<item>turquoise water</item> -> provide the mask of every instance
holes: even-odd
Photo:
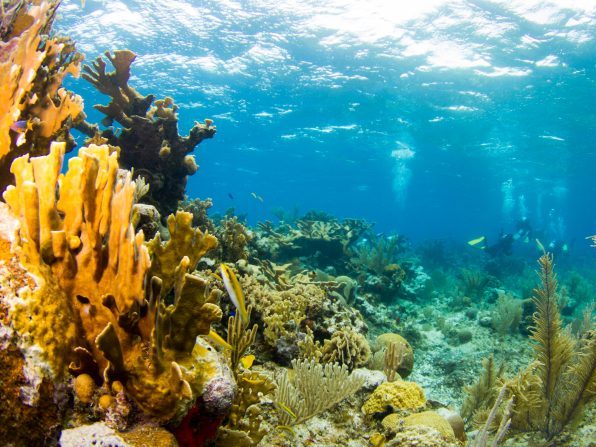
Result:
[[[55,28],[73,37],[89,62],[106,50],[129,48],[138,54],[131,83],[142,92],[175,98],[184,134],[197,119],[213,118],[219,133],[196,149],[200,171],[189,179],[188,194],[202,198],[213,197],[215,212],[234,207],[236,214],[246,214],[250,223],[275,218],[275,209],[323,210],[337,216],[362,218],[376,223],[376,231],[403,234],[415,241],[449,237],[463,242],[483,234],[494,240],[500,231],[513,232],[518,219],[526,217],[542,240],[566,240],[576,253],[588,249],[585,237],[596,232],[595,133],[596,75],[595,6],[593,1],[459,1],[437,0],[419,2],[393,1],[360,2],[352,1],[121,1],[67,0],[61,6]],[[105,101],[82,79],[67,84],[85,97],[90,121],[101,121],[89,105]]]

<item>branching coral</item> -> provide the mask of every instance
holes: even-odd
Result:
[[[82,55],[76,52],[73,42],[65,38],[55,37],[49,38],[42,35],[49,32],[59,2],[52,0],[35,2],[10,1],[2,7],[4,12],[1,19],[0,64],[0,84],[2,88],[0,95],[0,192],[13,181],[9,169],[13,160],[24,154],[40,155],[48,152],[51,141],[66,141],[66,149],[70,150],[74,146],[74,142],[68,132],[72,122],[82,115],[82,99],[60,87],[67,73],[78,77]]]
[[[111,126],[114,121],[123,128],[118,134],[112,126],[100,132],[97,127],[84,122],[77,127],[92,138],[98,133],[110,144],[121,148],[120,165],[126,169],[134,169],[135,176],[142,176],[150,186],[150,190],[143,200],[156,207],[162,216],[166,216],[175,211],[179,201],[183,199],[188,175],[194,174],[198,168],[192,153],[196,146],[205,139],[213,137],[216,131],[210,119],[203,124],[196,122],[186,137],[178,135],[177,107],[171,98],[155,101],[153,95],[143,96],[128,84],[130,76],[130,66],[137,56],[132,51],[124,50],[112,53],[106,52],[105,56],[115,69],[112,73],[106,71],[106,62],[102,57],[98,57],[91,66],[85,66],[82,77],[88,81],[100,92],[109,96],[111,100],[107,106],[97,104],[95,108],[105,115],[104,124]]]
[[[40,347],[56,376],[63,374],[67,361],[73,357],[73,347],[80,360],[69,367],[74,374],[99,371],[104,380],[122,382],[127,393],[146,414],[163,421],[182,416],[211,379],[222,374],[218,355],[196,336],[209,332],[211,322],[221,319],[221,311],[216,304],[220,292],[209,291],[204,280],[189,274],[190,259],[183,257],[175,272],[173,304],[166,305],[161,297],[162,281],[154,276],[146,288],[150,258],[141,233],[134,234],[130,220],[135,187],[130,174],[119,175],[117,157],[107,146],[90,146],[79,151],[79,157],[70,158],[67,174],[59,174],[65,143],[54,143],[48,156],[32,158],[26,156],[15,160],[12,167],[17,186],[7,188],[4,197],[21,224],[18,247],[23,265],[37,278],[38,288],[23,291],[19,305],[9,315],[16,330],[34,345]]]
[[[236,375],[239,391],[234,401],[230,415],[228,424],[220,428],[218,435],[217,442],[217,447],[250,447],[258,445],[260,441],[267,432],[261,426],[262,416],[259,404],[263,397],[271,393],[275,390],[275,384],[269,377],[264,374],[253,371],[246,370]]]
[[[409,342],[400,335],[393,333],[386,333],[378,336],[373,346],[374,354],[370,363],[370,368],[384,371],[389,381],[394,381],[396,374],[401,378],[407,378],[411,373],[414,366],[414,352]]]
[[[176,278],[176,270],[183,257],[187,255],[189,262],[189,269],[192,273],[200,258],[209,251],[217,247],[218,242],[215,237],[192,226],[192,214],[180,211],[174,215],[170,215],[167,220],[168,229],[170,234],[170,239],[163,244],[159,235],[146,244],[152,259],[149,273],[150,277],[157,276],[162,280],[165,290],[171,290]]]
[[[244,356],[247,351],[254,342],[257,334],[258,325],[254,324],[249,330],[248,326],[252,310],[250,306],[238,315],[231,316],[228,321],[227,342],[229,346],[229,355],[230,365],[236,379],[238,389],[225,425],[219,428],[217,442],[218,446],[252,447],[258,444],[265,434],[265,430],[261,428],[262,416],[259,405],[263,397],[275,390],[275,383],[265,374],[250,370],[254,355]],[[229,294],[238,294],[241,290],[234,291],[234,286],[225,286]],[[231,269],[228,274],[233,284],[237,283],[237,279]],[[239,306],[244,306],[243,301],[238,301]],[[225,274],[222,267],[222,274]]]
[[[208,211],[213,205],[212,199],[208,198],[203,200],[197,198],[193,199],[186,198],[179,203],[178,209],[189,212],[193,215],[192,224],[193,227],[197,227],[203,231],[215,234],[215,225],[208,215]]]

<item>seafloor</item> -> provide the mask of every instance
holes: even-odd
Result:
[[[580,259],[560,246],[545,250],[528,230],[483,249],[482,242],[435,240],[413,245],[403,234],[377,234],[372,224],[358,219],[340,219],[317,210],[298,216],[278,210],[274,221],[251,227],[233,209],[221,215],[210,212],[211,200],[185,197],[187,179],[198,171],[192,151],[204,140],[218,137],[212,120],[197,121],[187,137],[178,133],[178,110],[173,99],[141,95],[128,83],[136,54],[125,50],[113,51],[85,66],[73,40],[50,33],[58,2],[9,0],[2,3],[0,58],[0,192],[0,366],[0,445],[5,446],[477,446],[596,446],[596,335],[593,316],[596,276],[592,258]],[[84,79],[109,98],[109,104],[95,106],[105,117],[100,123],[87,122],[81,97],[62,88],[63,78],[80,73]],[[75,131],[88,136],[83,148],[75,148]]]

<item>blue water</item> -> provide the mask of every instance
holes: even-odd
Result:
[[[413,240],[448,237],[464,241],[483,234],[495,238],[500,231],[512,231],[518,218],[527,217],[545,239],[564,238],[580,251],[589,245],[585,237],[596,232],[596,85],[596,3],[589,1],[464,1],[460,0],[390,1],[188,1],[88,0],[83,8],[79,0],[65,0],[54,28],[73,36],[89,62],[106,50],[129,48],[138,54],[131,83],[141,92],[173,97],[179,106],[180,127],[185,134],[196,119],[212,118],[219,129],[214,139],[203,142],[196,150],[200,171],[189,179],[188,192],[190,196],[213,198],[215,212],[233,208],[252,222],[274,218],[274,208],[326,211],[337,216],[363,218],[376,223],[378,231],[403,233]],[[102,119],[90,106],[105,101],[84,80],[70,80],[67,86],[83,95],[91,122]]]

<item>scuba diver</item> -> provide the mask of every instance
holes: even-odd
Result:
[[[491,245],[487,245],[487,238],[484,236],[468,241],[468,245],[473,246],[480,249],[484,251],[492,256],[499,256],[506,255],[508,256],[512,254],[512,248],[514,240],[514,235],[510,233],[504,233],[502,231],[498,240],[495,244]]]
[[[567,253],[569,250],[569,244],[562,240],[558,239],[554,239],[546,246],[546,250],[551,253],[556,257],[557,257],[558,259],[559,255]]]
[[[502,230],[497,241],[492,245],[487,245],[487,238],[484,236],[468,241],[468,245],[484,250],[485,252],[494,257],[501,256],[509,256],[513,254],[513,245],[516,240],[527,244],[531,239],[532,235],[532,228],[528,219],[524,217],[516,223],[516,229],[514,233],[505,233]]]
[[[544,248],[549,252],[556,256],[567,253],[570,247],[568,243],[562,239],[558,238],[551,240],[548,244],[543,247],[539,241],[541,232],[534,232],[527,218],[523,218],[515,224],[515,233],[507,233],[501,232],[498,241],[492,245],[488,245],[486,236],[482,236],[472,240],[468,241],[468,245],[481,249],[493,257],[504,256],[509,256],[513,254],[513,250],[514,242],[518,241],[528,245],[535,238],[538,251]],[[527,256],[529,254],[528,250],[524,250]]]
[[[528,218],[524,217],[516,223],[516,230],[513,234],[513,238],[522,242],[527,243],[532,239],[532,235],[533,231]]]

